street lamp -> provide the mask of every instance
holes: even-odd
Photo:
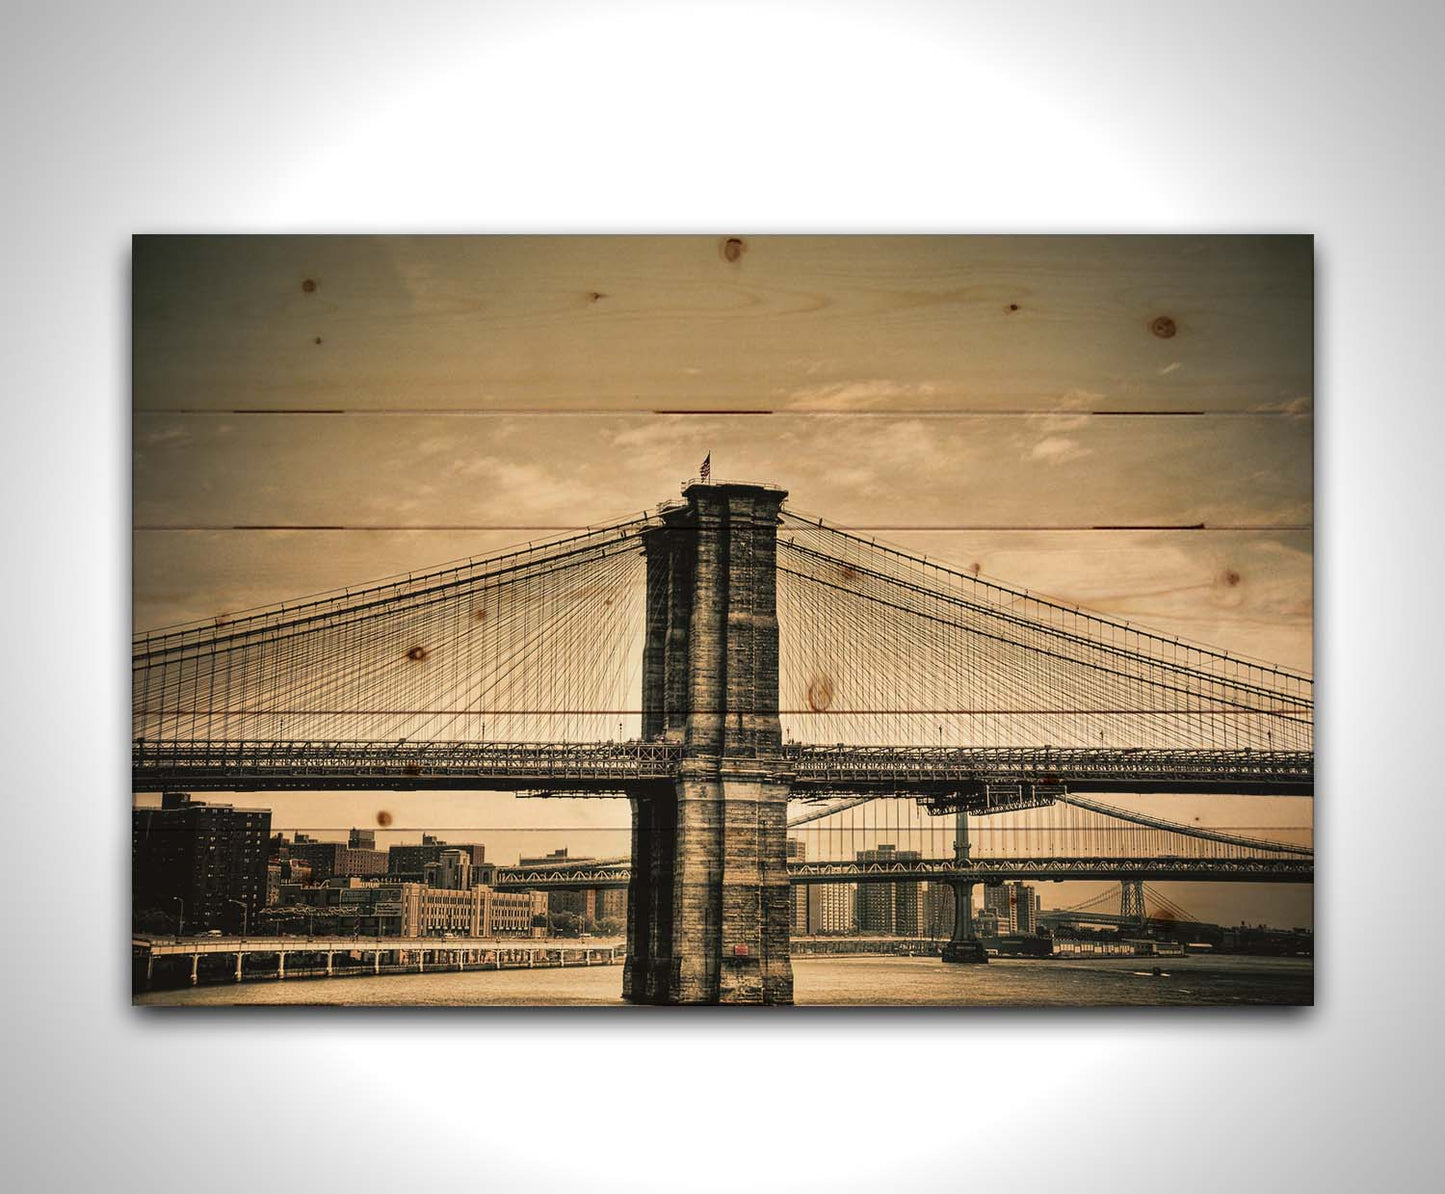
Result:
[[[171,897],[169,898],[178,904],[178,922],[176,936],[180,937],[184,935],[183,931],[184,925],[184,900],[180,897]]]
[[[247,935],[248,919],[248,907],[246,903],[240,900],[234,899],[228,899],[225,903],[236,905],[242,909],[242,931],[241,935],[244,939]]]

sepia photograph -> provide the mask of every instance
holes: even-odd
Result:
[[[750,235],[141,235],[132,246],[131,997],[137,1005],[1113,1007],[1314,1003],[1314,241],[1305,235]]]

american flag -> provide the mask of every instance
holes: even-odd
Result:
[[[710,480],[711,471],[710,452],[705,458],[700,467],[699,474],[701,480],[706,482]]]

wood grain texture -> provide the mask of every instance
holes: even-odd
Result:
[[[138,409],[321,409],[944,410],[1278,411],[1307,403],[1312,387],[1312,243],[1308,237],[686,237],[141,237],[135,244],[135,394]]]
[[[780,482],[797,510],[1062,600],[1297,668],[1311,664],[1313,242],[1307,237],[761,237],[675,237],[140,237],[134,251],[134,618],[138,628],[209,616],[434,565],[635,512],[672,496],[709,451],[718,477]]]
[[[557,530],[623,516],[674,495],[707,451],[713,454],[715,475],[775,482],[789,488],[792,506],[856,527],[1050,528],[1307,525],[1311,518],[1311,419],[1161,418],[773,415],[742,418],[577,413],[563,416],[139,416],[135,428],[135,524],[141,528],[298,527]]]

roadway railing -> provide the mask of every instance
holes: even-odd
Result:
[[[587,793],[624,792],[629,784],[676,778],[683,759],[682,745],[660,739],[582,743],[154,740],[133,742],[133,774],[135,790],[182,789],[496,788]],[[1020,785],[1019,803],[1044,803],[1062,791],[1212,791],[1306,795],[1313,793],[1313,755],[1309,752],[1222,750],[877,747],[788,745],[777,755],[777,772],[802,798],[830,793],[896,793],[969,806],[990,803],[990,792]]]
[[[845,793],[865,790],[918,791],[943,794],[969,786],[1021,784],[1062,787],[1072,791],[1199,791],[1228,790],[1242,793],[1313,794],[1313,752],[1285,751],[1104,748],[1018,748],[855,746],[789,746],[784,753],[793,765],[794,789]]]
[[[133,743],[133,779],[135,790],[183,789],[210,790],[280,789],[435,788],[565,789],[578,793],[623,792],[628,784],[672,778],[678,770],[682,749],[675,743],[655,741],[580,743],[371,742],[367,741],[312,742],[204,741],[141,742]]]

